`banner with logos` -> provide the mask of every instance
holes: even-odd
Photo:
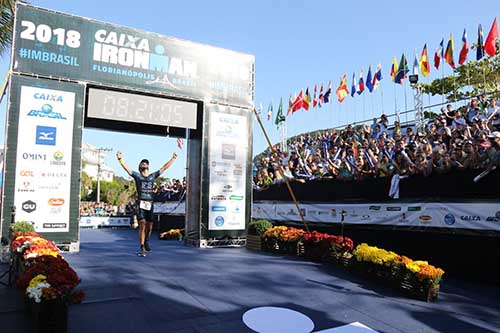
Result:
[[[73,129],[73,119],[75,111],[75,93],[73,92],[29,86],[21,86],[20,96],[15,185],[14,204],[17,208],[16,215],[16,221],[33,221],[37,232],[69,232],[69,207],[71,185],[70,181],[71,171]]]
[[[500,203],[405,203],[401,203],[337,204],[327,204],[299,203],[306,221],[326,223],[340,223],[344,210],[344,223],[351,224],[389,225],[410,227],[451,228],[500,231]],[[302,221],[293,202],[258,201],[253,203],[252,218],[257,219],[266,219],[280,221]]]
[[[186,202],[184,201],[179,202],[177,201],[169,201],[165,202],[155,202],[154,205],[154,213],[157,214],[182,215],[180,216],[185,215],[185,208]]]
[[[208,166],[209,164],[209,198],[208,213],[209,219],[208,230],[245,230],[246,183],[248,146],[248,134],[247,116],[216,112],[211,112],[209,120],[210,126]]]
[[[109,227],[126,227],[130,226],[131,222],[131,216],[109,216],[105,217],[93,216],[81,216],[79,226],[82,228],[86,228]]]
[[[200,100],[209,100],[247,107],[253,107],[254,56],[148,32],[48,10],[17,2],[12,68],[13,72],[35,73],[49,77],[65,78],[73,80],[93,82],[106,85],[136,88],[140,90],[154,91],[176,96],[191,97]]]

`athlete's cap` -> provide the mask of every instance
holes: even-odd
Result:
[[[140,164],[145,163],[149,165],[149,160],[147,159],[142,159],[140,162]]]

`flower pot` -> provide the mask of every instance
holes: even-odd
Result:
[[[67,332],[68,312],[68,304],[60,300],[44,301],[39,304],[29,299],[28,307],[30,312],[32,324],[32,333],[63,333]]]
[[[246,240],[246,248],[250,250],[259,251],[261,251],[262,250],[262,246],[261,237],[257,235],[247,235]]]

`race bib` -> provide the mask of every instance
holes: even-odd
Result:
[[[139,207],[144,210],[148,210],[147,211],[151,210],[152,206],[152,202],[140,200],[140,202]]]

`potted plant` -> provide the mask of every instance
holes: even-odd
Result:
[[[23,221],[19,221],[10,225],[9,230],[11,239],[12,239],[20,233],[23,234],[30,232],[35,232],[35,228],[31,222]]]
[[[159,237],[160,239],[165,240],[182,240],[184,237],[184,229],[171,229],[167,231],[160,234]]]
[[[280,252],[294,255],[298,255],[298,243],[302,241],[304,233],[304,230],[291,227],[284,230],[279,234],[278,243]]]
[[[67,327],[68,305],[81,303],[84,297],[83,291],[75,290],[80,281],[78,275],[60,255],[55,256],[49,255],[40,255],[26,260],[26,271],[19,278],[16,285],[26,296],[32,319],[33,332],[67,332]]]
[[[272,227],[272,223],[267,220],[257,220],[252,222],[248,224],[247,234],[246,245],[248,249],[253,250],[262,250],[261,241],[262,236],[266,230]]]
[[[261,240],[262,250],[266,251],[275,252],[279,252],[280,250],[280,234],[288,229],[286,226],[273,226],[275,227],[268,228],[261,236]]]

